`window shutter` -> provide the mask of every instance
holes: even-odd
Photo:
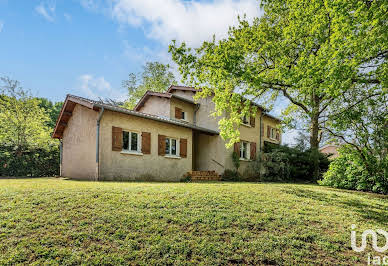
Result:
[[[177,107],[175,107],[175,118],[178,119],[182,119],[182,109]]]
[[[151,133],[147,132],[142,132],[142,153],[145,154],[150,154],[151,152]]]
[[[270,136],[271,132],[271,127],[269,126],[267,126],[267,137],[270,138],[271,134]]]
[[[158,155],[163,156],[165,155],[166,143],[166,137],[163,135],[158,135]]]
[[[256,159],[256,144],[255,142],[251,142],[250,145],[250,159],[252,160]]]
[[[250,118],[250,125],[253,127],[255,127],[255,117],[251,115]]]
[[[187,139],[180,139],[180,155],[182,158],[186,158],[187,156]]]
[[[278,129],[276,132],[276,140],[279,141],[280,141],[280,132]]]
[[[112,151],[121,151],[122,149],[122,128],[116,127],[112,127]]]
[[[238,154],[239,156],[240,154],[240,142],[236,142],[235,144],[234,142],[234,152]]]

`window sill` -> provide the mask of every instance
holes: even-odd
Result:
[[[166,155],[163,157],[171,159],[181,159],[181,157],[180,156],[170,155]]]
[[[252,126],[250,124],[246,124],[242,123],[243,126],[251,128]]]
[[[241,158],[238,160],[243,161],[249,162],[253,160],[250,159]]]
[[[144,154],[142,152],[132,151],[122,151],[119,153],[123,154],[132,155],[142,156]]]

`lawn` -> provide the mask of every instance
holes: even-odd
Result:
[[[356,224],[358,233],[368,229],[388,229],[388,197],[374,194],[338,190],[311,185],[259,183],[161,183],[87,182],[48,178],[34,179],[0,179],[0,264],[24,264],[28,263],[75,264],[85,263],[92,264],[285,264],[365,264],[370,247],[366,253],[355,253],[350,246],[351,224]]]

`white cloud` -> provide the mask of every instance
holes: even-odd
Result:
[[[54,1],[49,1],[51,2],[42,2],[37,6],[35,7],[35,11],[40,15],[50,22],[54,22],[56,5]]]
[[[104,77],[95,77],[89,74],[83,74],[78,79],[79,84],[78,87],[85,96],[89,98],[97,100],[101,98],[108,98],[120,101],[125,100],[126,96],[126,93],[112,88],[111,84],[107,81],[106,81]]]
[[[1,33],[4,27],[4,22],[2,21],[0,21],[0,33]]]
[[[143,29],[148,37],[160,41],[165,44],[170,43],[173,38],[180,42],[184,41],[190,45],[199,46],[204,40],[210,40],[214,34],[219,39],[227,36],[228,26],[237,25],[238,21],[237,16],[246,14],[248,21],[261,14],[258,0],[215,0],[211,2],[204,2],[177,0],[107,0],[104,9],[101,1],[91,0],[81,0],[82,5],[87,8],[95,10],[98,9],[103,10],[110,9],[110,15],[122,25],[129,25]]]
[[[72,18],[70,14],[66,13],[64,13],[64,17],[69,23],[72,19]]]

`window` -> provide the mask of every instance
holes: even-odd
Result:
[[[244,159],[246,160],[250,159],[250,143],[248,142],[243,141],[241,142],[240,143],[240,159]]]
[[[166,138],[166,146],[165,155],[175,156],[179,156],[179,153],[178,140],[173,138]]]
[[[136,152],[141,152],[141,148],[140,143],[141,143],[139,135],[139,133],[133,132],[123,131],[123,145],[122,149],[125,151]]]
[[[250,125],[250,120],[249,116],[245,115],[244,116],[242,122],[244,125]]]
[[[182,111],[181,118],[181,119],[186,120],[186,112]]]
[[[271,127],[270,138],[272,139],[276,139],[276,129]]]

